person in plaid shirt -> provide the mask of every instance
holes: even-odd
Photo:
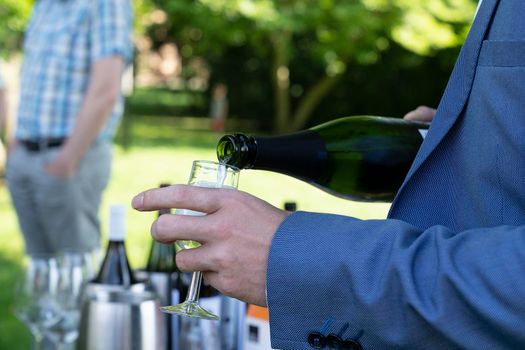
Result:
[[[38,253],[58,253],[62,251],[90,252],[100,247],[100,232],[98,214],[102,194],[110,176],[111,142],[123,111],[123,99],[120,91],[122,72],[132,59],[132,8],[129,0],[37,0],[26,31],[21,79],[20,100],[14,139],[7,162],[6,176],[11,196],[25,240],[26,252],[30,255]]]

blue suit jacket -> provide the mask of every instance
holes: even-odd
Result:
[[[307,337],[317,331],[323,336],[333,333],[343,339],[353,339],[366,349],[525,349],[525,0],[484,0],[455,67],[427,137],[391,209],[388,219],[364,221],[342,216],[301,212],[289,216],[278,230],[272,244],[268,265],[267,292],[271,323],[272,345],[280,349],[311,349]]]

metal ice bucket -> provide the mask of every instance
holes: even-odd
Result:
[[[161,313],[159,309],[159,299],[149,283],[141,283],[135,284],[128,288],[89,283],[85,289],[81,313],[80,332],[78,342],[78,349],[83,350],[150,350],[161,349],[165,346],[167,330]]]

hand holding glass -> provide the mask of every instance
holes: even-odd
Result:
[[[229,166],[209,161],[194,161],[193,164],[188,184],[195,186],[211,188],[229,188],[236,189],[238,185],[239,170]],[[165,312],[191,317],[213,320],[218,320],[220,317],[199,306],[199,293],[202,280],[202,272],[194,272],[185,302],[175,305],[162,307],[161,310]],[[177,250],[196,248],[200,246],[200,243],[194,241],[182,240],[176,242]],[[206,215],[203,213],[197,212],[185,209],[177,209],[175,214],[182,215],[191,215],[195,216]]]

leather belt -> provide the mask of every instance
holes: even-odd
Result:
[[[33,140],[18,140],[20,144],[24,146],[27,150],[33,152],[37,152],[51,148],[59,147],[65,142],[66,138],[47,138],[49,139]]]

